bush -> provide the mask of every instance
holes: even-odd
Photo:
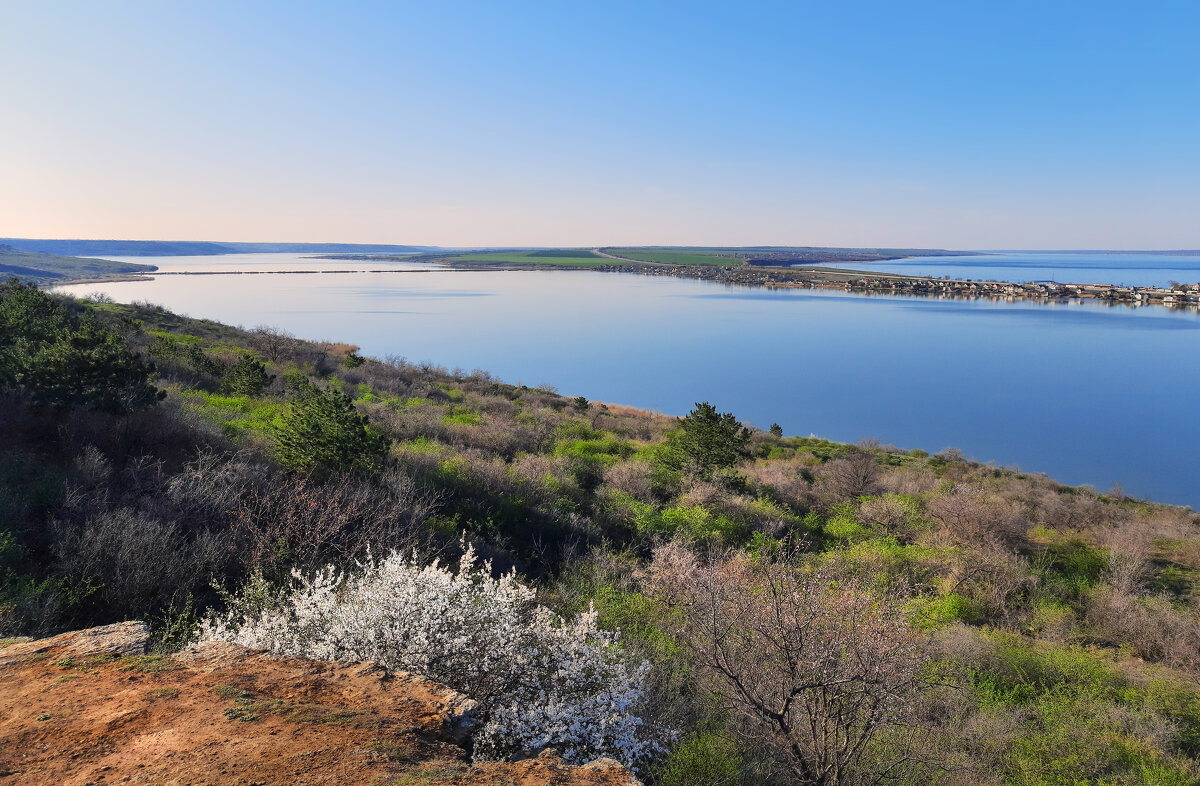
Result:
[[[701,733],[688,738],[675,747],[663,765],[660,782],[664,786],[724,786],[743,782],[744,763],[736,745],[733,741],[710,733]]]
[[[719,413],[714,406],[707,402],[697,403],[694,410],[678,421],[678,429],[669,439],[669,444],[680,456],[684,464],[703,476],[711,475],[713,470],[732,466],[747,456],[751,435],[749,430],[741,425],[732,413]]]
[[[222,386],[226,393],[244,396],[256,396],[261,394],[275,378],[268,374],[264,363],[249,353],[242,353],[236,363],[226,369],[222,376]]]
[[[83,319],[36,287],[10,282],[0,286],[0,387],[21,391],[36,404],[58,406],[88,404],[104,410],[119,412],[152,405],[165,396],[150,382],[154,369],[126,347],[119,334],[91,319]]]
[[[309,472],[319,468],[375,474],[383,469],[389,447],[389,440],[370,425],[365,416],[359,414],[348,397],[336,390],[323,390],[307,382],[289,404],[275,430],[277,445],[276,455],[282,464],[296,471]]]
[[[359,575],[344,575],[331,566],[307,578],[295,573],[295,588],[276,599],[258,582],[231,599],[229,613],[208,618],[200,629],[201,640],[224,640],[279,653],[330,660],[378,662],[386,668],[407,670],[441,682],[480,702],[484,724],[474,738],[475,756],[486,759],[528,756],[552,746],[569,762],[582,763],[600,756],[611,756],[633,767],[659,750],[637,715],[648,665],[625,662],[615,634],[597,630],[594,610],[567,621],[534,602],[534,591],[516,580],[514,572],[492,579],[489,563],[480,565],[468,546],[456,574],[436,563],[425,566],[395,551],[382,561],[367,561]]]

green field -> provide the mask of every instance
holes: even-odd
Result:
[[[581,267],[591,267],[612,264],[612,261],[595,255],[591,251],[576,249],[558,249],[554,250],[523,251],[464,254],[448,258],[449,261],[460,262],[530,264]]]
[[[622,258],[652,263],[679,265],[709,265],[726,266],[742,264],[742,259],[731,256],[718,256],[717,252],[703,249],[669,249],[647,248],[603,248],[603,252]]]

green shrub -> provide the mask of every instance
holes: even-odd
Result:
[[[275,430],[276,455],[283,465],[295,471],[308,472],[319,468],[337,471],[353,471],[371,474],[381,472],[387,457],[390,441],[370,425],[366,417],[358,413],[350,399],[336,390],[322,390],[310,384],[288,404]]]
[[[554,451],[555,455],[588,460],[594,460],[607,464],[614,464],[624,458],[631,456],[635,452],[632,444],[627,441],[612,437],[607,438],[586,438],[560,441],[556,446]]]
[[[477,413],[462,408],[452,407],[448,413],[442,417],[442,421],[447,424],[456,425],[477,425],[482,422],[481,416]]]
[[[242,396],[259,396],[270,384],[275,378],[267,373],[265,364],[252,354],[243,352],[235,363],[224,370],[222,377],[222,389],[227,393]]]
[[[925,629],[932,629],[958,622],[971,624],[983,619],[984,611],[978,602],[958,593],[952,592],[946,595],[934,598],[915,598],[909,605],[919,626]]]
[[[678,469],[687,468],[705,477],[710,476],[714,470],[732,466],[749,455],[748,450],[751,434],[748,428],[743,427],[732,413],[719,413],[714,406],[707,402],[699,402],[688,415],[678,420],[676,429],[668,435],[667,445],[670,449],[657,454],[659,459]]]
[[[743,757],[735,744],[727,738],[711,733],[698,733],[685,738],[675,745],[663,764],[659,783],[663,786],[725,786],[742,783]]]
[[[154,369],[129,349],[119,335],[90,316],[81,316],[34,286],[11,281],[0,285],[0,389],[20,391],[36,404],[58,407],[89,405],[108,411],[120,412],[153,405],[165,395],[152,384]]]

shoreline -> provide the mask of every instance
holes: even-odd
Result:
[[[829,289],[868,294],[906,295],[920,297],[1042,302],[1093,301],[1134,306],[1155,305],[1178,310],[1200,311],[1200,284],[1184,289],[1160,287],[1081,283],[984,281],[886,273],[813,265],[787,267],[683,265],[629,261],[624,263],[581,266],[500,262],[489,264],[464,260],[441,260],[440,264],[459,270],[583,270],[703,280],[747,287]]]
[[[682,265],[635,262],[581,266],[506,262],[487,263],[448,259],[428,259],[439,268],[415,269],[376,268],[352,270],[259,270],[169,271],[42,282],[42,287],[148,281],[157,276],[292,275],[383,273],[424,273],[440,271],[588,271],[690,279],[754,288],[777,289],[823,289],[865,294],[897,295],[943,299],[986,300],[1011,303],[1025,301],[1036,303],[1090,301],[1112,305],[1159,306],[1175,310],[1200,311],[1200,284],[1184,289],[1076,283],[984,281],[884,273],[813,265],[791,267]],[[329,255],[315,258],[356,261],[415,261],[412,257],[396,258],[356,255]],[[606,257],[617,263],[620,258]]]

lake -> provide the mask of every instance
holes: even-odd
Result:
[[[980,256],[917,257],[878,263],[847,263],[834,266],[905,275],[943,277],[964,280],[992,280],[1016,282],[1051,281],[1062,283],[1109,283],[1133,286],[1165,286],[1171,281],[1190,283],[1200,282],[1200,255],[1102,253],[990,252]]]
[[[196,269],[356,270],[387,269],[395,272],[253,275],[160,275],[149,281],[60,287],[76,296],[101,291],[122,302],[146,300],[178,312],[249,327],[269,323],[305,338],[347,340],[374,357],[398,356],[464,370],[484,369],[509,382],[553,385],[566,394],[683,414],[704,399],[763,428],[777,421],[785,432],[851,442],[872,436],[907,449],[956,447],[972,458],[1049,474],[1062,482],[1107,488],[1117,482],[1129,493],[1200,508],[1200,422],[1194,405],[1200,385],[1200,315],[1154,307],[984,302],[851,294],[837,291],[749,289],[690,280],[582,271],[457,271],[417,262],[346,262],[273,254],[238,260],[227,257],[127,258],[158,265],[165,271]]]

